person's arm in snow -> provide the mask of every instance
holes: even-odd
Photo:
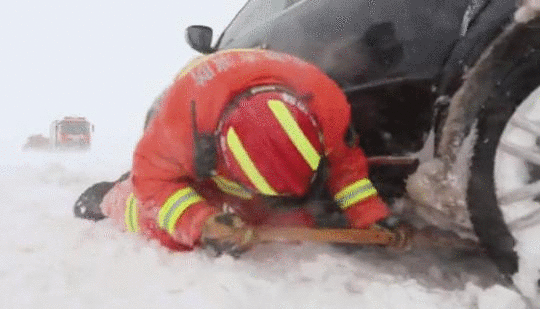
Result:
[[[333,152],[328,155],[331,168],[329,178],[327,182],[331,192],[334,196],[335,200],[346,216],[351,227],[360,229],[371,228],[379,228],[389,230],[395,233],[397,242],[392,247],[393,249],[406,250],[410,249],[411,242],[414,232],[414,228],[410,225],[401,221],[398,216],[392,215],[386,204],[380,197],[376,189],[368,178],[369,174],[369,168],[367,160],[362,150],[358,147],[348,147],[344,143],[339,146],[335,147]]]
[[[208,204],[204,198],[197,192],[193,164],[193,134],[189,114],[189,103],[177,98],[176,94],[166,95],[159,110],[136,147],[133,162],[133,183],[135,194],[145,213],[152,214],[152,218],[147,219],[145,223],[154,229],[164,231],[171,236],[173,240],[185,246],[193,247],[199,242],[202,226],[209,217],[218,212],[217,208]],[[173,88],[179,85],[175,84]]]
[[[156,123],[157,129],[151,128],[148,133],[138,144],[134,160],[133,184],[146,212],[155,214],[154,218],[149,218],[157,224],[155,228],[165,230],[173,240],[181,244],[192,248],[196,245],[202,245],[206,248],[213,250],[216,255],[227,253],[234,255],[238,255],[249,248],[253,239],[250,229],[244,226],[244,222],[236,215],[222,213],[219,209],[208,204],[202,196],[195,190],[193,176],[166,151],[174,148],[166,142],[163,138],[159,139],[154,134],[159,131],[160,124],[158,119]]]
[[[375,223],[389,216],[390,212],[386,204],[379,196],[376,189],[373,185],[368,177],[368,163],[362,150],[357,147],[350,148],[343,143],[337,147],[328,156],[330,168],[327,184],[336,201],[345,214],[352,228],[366,228]]]
[[[350,125],[351,115],[351,109],[346,97],[337,84],[325,76],[321,74],[316,83],[303,85],[304,89],[300,93],[309,94],[309,103],[321,126],[329,165],[329,177],[326,184],[334,198],[338,203],[348,219],[352,228],[365,228],[390,214],[389,210],[378,194],[368,177],[369,173],[367,160],[362,150],[358,146],[350,147],[346,144],[345,137]]]

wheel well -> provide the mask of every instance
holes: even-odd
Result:
[[[418,151],[422,148],[427,134],[432,126],[433,103],[436,97],[432,91],[430,81],[421,83],[403,83],[355,93],[348,96],[351,107],[351,120],[354,128],[359,134],[359,144],[368,156],[387,155],[401,155]]]

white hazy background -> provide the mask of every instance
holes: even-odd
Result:
[[[2,108],[0,114],[0,141],[3,147],[19,147],[31,133],[48,135],[48,127],[51,121],[70,115],[85,116],[96,125],[96,144],[128,141],[132,144],[136,141],[141,130],[146,110],[152,101],[170,82],[176,73],[195,53],[186,43],[184,33],[186,27],[193,24],[203,24],[213,27],[215,40],[244,3],[244,0],[223,1],[212,0],[190,1],[183,0],[127,1],[70,1],[64,0],[34,1],[22,0],[3,3],[0,8],[0,100]]]
[[[258,246],[238,260],[226,256],[214,259],[201,252],[171,253],[156,244],[114,229],[107,220],[97,223],[72,218],[72,207],[79,194],[95,182],[115,179],[130,168],[132,150],[141,133],[146,110],[155,97],[168,85],[176,73],[194,54],[184,41],[184,29],[193,23],[213,26],[216,38],[243,5],[243,1],[102,1],[80,2],[51,0],[44,3],[36,1],[10,1],[0,8],[0,152],[0,308],[353,308],[432,308],[525,309],[528,304],[517,291],[502,285],[492,264],[484,257],[459,257],[432,251],[396,255],[375,249],[351,250],[341,247],[308,244],[298,245],[275,244]],[[67,115],[85,116],[96,125],[95,138],[91,151],[83,153],[22,152],[21,147],[30,134],[47,134],[49,122]],[[535,290],[540,231],[536,230],[520,237],[528,240],[519,248],[525,255],[524,267],[516,279],[537,306],[540,302]]]

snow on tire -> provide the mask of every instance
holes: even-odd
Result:
[[[451,98],[447,114],[437,147],[437,160],[441,161],[446,178],[451,177],[451,170],[460,164],[458,158],[467,146],[468,137],[474,137],[472,153],[467,156],[468,176],[465,188],[466,204],[475,233],[503,276],[514,281],[529,298],[538,299],[538,280],[540,276],[540,249],[538,245],[540,222],[540,146],[540,104],[537,90],[540,86],[540,18],[527,23],[511,23],[484,51],[474,66],[466,72],[462,86]]]
[[[497,79],[496,86],[482,106],[476,120],[477,139],[471,163],[469,183],[467,193],[467,199],[476,230],[484,234],[484,241],[492,241],[497,248],[494,258],[502,272],[513,276],[513,280],[523,293],[532,298],[538,298],[538,281],[540,277],[540,248],[537,242],[540,229],[540,52],[534,50],[518,58],[514,58],[511,69],[504,65],[494,75]],[[513,261],[512,247],[517,253],[517,259]],[[509,230],[513,240],[504,234],[505,230]],[[496,224],[501,217],[506,226]]]
[[[503,121],[492,121],[486,124],[504,128],[498,140],[494,158],[493,180],[496,197],[506,223],[516,241],[515,247],[519,257],[519,265],[518,272],[514,277],[514,283],[519,286],[523,293],[539,300],[538,293],[540,281],[540,247],[537,242],[540,234],[540,77],[536,76],[540,70],[540,56],[535,56],[514,71],[520,74],[510,74],[500,86],[499,93],[510,100],[518,99],[524,96],[515,111],[503,126]],[[517,83],[525,83],[527,87],[513,86]]]

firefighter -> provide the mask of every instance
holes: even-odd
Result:
[[[91,188],[81,196],[75,206],[75,216],[95,220],[109,217],[127,231],[140,233],[149,238],[159,239],[163,245],[175,250],[190,250],[201,245],[218,253],[238,254],[251,246],[253,238],[249,226],[263,225],[282,226],[318,226],[333,204],[348,228],[365,229],[377,225],[399,231],[403,226],[381,199],[368,177],[367,161],[351,130],[349,105],[338,85],[315,66],[289,55],[267,50],[227,50],[198,58],[181,71],[158,104],[154,104],[154,112],[134,153],[132,171],[113,183],[101,183],[101,193],[92,198]]]

